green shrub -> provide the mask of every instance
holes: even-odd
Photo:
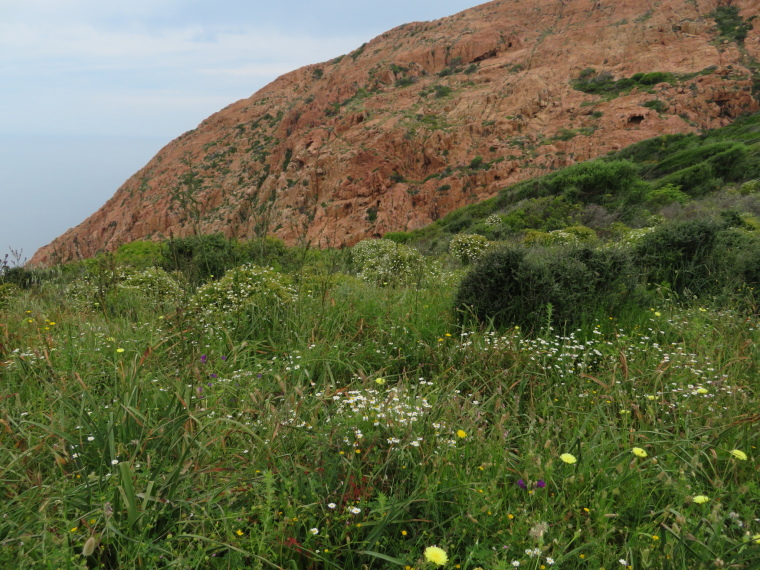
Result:
[[[247,312],[254,313],[257,319],[271,323],[277,316],[277,311],[285,304],[295,300],[295,293],[284,277],[268,268],[246,264],[227,271],[221,279],[206,284],[199,288],[190,301],[190,309],[198,314],[201,322],[205,325],[221,324],[227,326],[240,322]]]
[[[220,233],[215,234],[190,236],[182,238],[173,238],[167,241],[161,265],[166,271],[181,271],[191,283],[196,284],[204,282],[213,277],[220,277],[224,272],[238,264],[240,260],[236,253],[233,241],[226,238]]]
[[[681,204],[685,203],[689,200],[689,196],[680,190],[680,186],[671,184],[666,185],[649,191],[646,196],[646,202],[649,207],[655,208],[659,208],[675,202]]]
[[[128,265],[140,269],[160,265],[164,257],[165,244],[158,242],[137,240],[120,246],[116,251],[114,256],[116,262],[120,265]]]
[[[458,234],[454,236],[449,244],[449,252],[462,264],[467,265],[475,262],[483,256],[490,246],[488,241],[483,235],[465,234]]]
[[[0,283],[0,309],[7,308],[9,305],[12,299],[16,297],[20,294],[22,290],[17,286],[13,283]]]
[[[634,247],[635,260],[652,284],[664,284],[679,295],[688,290],[691,294],[698,295],[713,290],[718,278],[712,271],[714,263],[713,252],[720,231],[725,228],[723,223],[705,218],[687,221],[666,223],[656,228],[650,233],[644,235]]]
[[[420,253],[412,247],[386,239],[371,239],[359,242],[351,250],[352,263],[360,279],[380,285],[395,285],[413,282],[415,278],[420,279],[424,261]]]
[[[496,327],[516,325],[537,331],[547,324],[557,327],[577,326],[599,314],[612,315],[631,301],[631,295],[638,287],[638,277],[630,256],[625,250],[605,249],[593,249],[588,247],[560,246],[544,248],[527,248],[509,247],[488,253],[463,279],[455,297],[455,308],[462,315],[471,314],[483,323],[492,320]]]

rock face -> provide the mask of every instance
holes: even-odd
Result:
[[[345,56],[285,74],[249,98],[230,105],[166,146],[96,213],[37,252],[30,263],[44,265],[86,257],[131,241],[220,231],[230,237],[279,236],[287,242],[339,247],[388,232],[419,228],[463,205],[488,198],[509,184],[606,153],[653,136],[722,127],[740,114],[759,110],[760,17],[758,0],[497,0],[436,21],[406,24],[385,33]],[[670,74],[666,83],[651,75],[620,91],[592,94],[576,89],[579,78],[598,85],[655,72]],[[737,39],[715,15],[736,15],[747,36]]]

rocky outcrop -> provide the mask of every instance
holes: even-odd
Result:
[[[741,114],[758,111],[758,77],[753,75],[760,49],[760,4],[753,0],[495,0],[447,18],[404,25],[387,32],[345,56],[285,74],[249,98],[230,105],[166,146],[96,213],[37,252],[30,263],[43,265],[85,257],[136,239],[155,239],[216,231],[242,238],[270,234],[288,242],[337,247],[389,232],[419,228],[461,206],[492,196],[506,185],[609,152],[652,136],[698,131],[723,126]],[[652,76],[624,89],[592,94],[576,89],[578,78],[602,84],[655,72],[667,73],[666,81],[652,83]],[[725,35],[713,16],[718,8],[733,10],[749,30],[742,41]]]

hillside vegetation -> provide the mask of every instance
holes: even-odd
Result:
[[[453,213],[421,231],[364,241],[344,251],[289,247],[272,237],[240,242],[213,235],[123,245],[117,252],[43,271],[3,266],[0,287],[0,566],[16,568],[461,568],[466,569],[757,568],[760,552],[758,353],[760,330],[755,290],[760,284],[760,117],[752,116],[706,135],[659,137],[606,157],[507,188],[492,199]]]

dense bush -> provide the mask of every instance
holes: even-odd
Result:
[[[716,251],[716,244],[721,233],[726,227],[725,222],[708,219],[696,219],[692,220],[672,222],[661,225],[640,239],[633,250],[638,265],[651,283],[665,285],[678,294],[686,292],[696,295],[713,291],[726,276],[717,273],[719,258],[727,253],[723,251]]]
[[[295,300],[295,293],[284,276],[268,268],[246,264],[227,271],[221,279],[207,283],[198,289],[190,301],[190,310],[198,314],[202,324],[207,326],[236,324],[246,317],[246,313],[260,321],[271,323],[276,320],[278,311],[285,304]]]
[[[417,250],[409,246],[386,239],[364,240],[356,244],[351,251],[353,265],[358,275],[362,280],[381,285],[394,285],[414,282],[420,280],[424,273],[424,260]]]
[[[454,307],[463,315],[471,314],[484,323],[492,320],[495,327],[516,325],[536,331],[548,324],[557,327],[576,326],[596,316],[613,314],[629,302],[638,285],[638,280],[633,262],[626,250],[604,249],[593,249],[589,247],[558,246],[543,248],[508,247],[488,253],[463,279],[455,297]]]
[[[457,234],[452,239],[449,245],[449,252],[461,263],[467,265],[475,262],[485,254],[489,247],[489,242],[484,236],[471,234]]]

